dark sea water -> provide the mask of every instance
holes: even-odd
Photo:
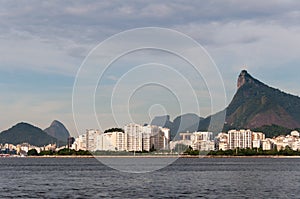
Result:
[[[89,158],[0,158],[0,198],[201,198],[300,198],[300,159],[233,158],[201,159],[194,158],[192,159],[187,158],[179,159],[172,164],[160,170],[149,173],[126,173],[114,170],[100,163],[95,159]]]

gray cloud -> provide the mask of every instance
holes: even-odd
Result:
[[[266,81],[277,87],[285,89],[299,95],[299,91],[296,75],[299,71],[292,73],[287,69],[299,70],[295,65],[300,65],[300,23],[300,1],[292,0],[281,1],[277,0],[258,1],[260,0],[244,1],[231,0],[223,1],[186,1],[182,0],[168,1],[95,1],[82,1],[0,1],[0,70],[4,70],[8,67],[12,68],[45,72],[68,74],[74,76],[81,63],[90,50],[103,40],[121,31],[133,28],[149,26],[167,27],[180,31],[192,37],[206,48],[219,67],[224,78],[229,99],[233,94],[237,74],[245,64],[251,72],[263,77],[266,75]],[[277,71],[277,79],[272,79],[268,74],[268,70]],[[294,84],[281,77],[286,75],[292,78]]]
[[[60,41],[71,40],[79,46],[77,49],[83,48],[90,49],[92,45],[115,33],[131,28],[147,26],[159,26],[172,28],[181,26],[196,25],[200,24],[200,27],[211,26],[217,27],[211,31],[219,31],[216,24],[229,24],[227,23],[237,24],[243,21],[250,21],[254,23],[261,24],[269,23],[287,27],[294,26],[298,27],[300,2],[296,1],[220,1],[169,1],[165,2],[157,1],[146,2],[136,1],[99,1],[52,1],[48,2],[32,1],[9,1],[2,4],[0,10],[0,36],[9,35],[12,37],[24,37],[28,34],[56,44],[69,45]],[[71,51],[70,55],[79,55],[72,50],[71,47],[66,49]],[[209,35],[210,31],[204,29],[209,34],[205,37],[212,40]],[[251,41],[256,38],[248,38],[244,41]],[[193,32],[192,35],[197,35],[197,32]],[[227,42],[231,42],[230,37]]]

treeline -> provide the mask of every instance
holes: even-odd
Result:
[[[298,129],[289,129],[285,127],[280,126],[273,124],[271,125],[265,125],[261,127],[253,129],[253,131],[259,132],[263,132],[267,138],[268,137],[271,138],[275,136],[286,135],[288,135],[291,131],[296,130]]]
[[[124,130],[121,128],[112,128],[105,130],[104,133],[115,132],[123,132],[124,134]]]
[[[30,156],[49,156],[56,155],[60,156],[69,155],[74,155],[74,156],[78,155],[83,156],[92,155],[89,151],[81,150],[77,151],[72,149],[69,149],[65,148],[67,149],[62,149],[56,152],[54,151],[48,150],[50,151],[41,151],[39,154],[36,149],[32,149],[28,151],[27,155]]]
[[[221,156],[300,156],[300,151],[295,151],[291,149],[291,148],[287,146],[285,149],[278,150],[276,149],[269,150],[255,149],[248,149],[250,148],[244,149],[227,150],[225,151],[221,150],[215,151],[205,151],[191,150],[193,149],[189,147],[183,154],[186,155],[202,155]]]

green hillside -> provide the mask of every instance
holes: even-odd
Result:
[[[233,126],[239,128],[256,128],[267,125],[273,125],[273,124],[291,129],[295,128],[300,127],[300,98],[283,92],[277,89],[272,88],[259,81],[255,79],[246,71],[242,71],[239,77],[238,82],[238,89],[233,99],[229,105],[226,110],[226,121],[229,126]]]
[[[17,124],[11,128],[0,133],[0,143],[5,144],[3,143],[8,143],[16,145],[17,144],[24,143],[28,143],[35,146],[42,146],[46,145],[50,143],[57,143],[57,139],[49,135],[45,132],[39,128],[27,123],[22,123]]]

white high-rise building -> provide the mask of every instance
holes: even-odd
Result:
[[[166,149],[169,147],[170,134],[170,130],[168,128],[164,128],[152,125],[143,126],[138,124],[134,124],[132,123],[130,124],[129,124],[124,127],[125,133],[125,147],[127,151],[150,151],[152,147],[153,148],[157,150]]]
[[[117,151],[122,151],[126,150],[125,144],[126,136],[124,132],[120,132],[121,131],[117,132],[112,132],[106,133],[104,134],[107,140],[109,140],[109,141]]]
[[[84,150],[95,151],[97,147],[96,144],[97,144],[96,142],[98,135],[100,135],[101,134],[99,130],[95,130],[91,129],[90,130],[86,130],[86,133],[81,135],[77,138],[75,140],[71,147],[71,149],[78,150]]]
[[[113,140],[112,138],[112,134],[110,133],[102,133],[98,135],[97,134],[96,142],[96,146],[95,151],[116,151],[116,148],[112,140]]]
[[[228,150],[228,134],[226,133],[219,133],[217,137],[217,148],[218,150],[222,150],[224,151]]]
[[[102,133],[98,130],[94,130],[90,129],[92,130],[87,130],[86,133],[86,150],[92,151],[96,151],[97,145],[97,140],[98,136]]]
[[[252,135],[252,144],[253,148],[261,148],[262,146],[262,141],[265,140],[265,134],[260,132],[253,132]]]
[[[203,151],[207,151],[214,150],[215,149],[215,145],[213,139],[213,133],[211,132],[194,132],[191,136],[192,145],[191,147],[195,150]]]
[[[148,126],[143,126],[143,134],[146,139],[150,138],[149,139],[150,143],[145,141],[145,143],[149,143],[149,147],[148,149],[148,145],[143,148],[145,148],[144,150],[148,151],[152,148],[156,149],[157,150],[167,149],[169,145],[170,134],[170,130],[168,128],[164,128],[153,125],[146,125]]]
[[[87,150],[86,143],[87,139],[86,141],[86,134],[84,134],[80,135],[77,139],[76,137],[75,140],[71,147],[71,149],[73,149],[77,151],[80,150]]]
[[[126,150],[129,151],[143,151],[143,126],[136,124],[130,123],[124,127],[125,135],[126,133],[126,138],[127,138],[125,142]],[[144,144],[146,144],[145,142]]]
[[[169,149],[170,147],[169,148],[170,138],[171,140],[170,135],[170,129],[168,128],[159,127],[161,131],[162,131],[164,135],[163,140],[164,138],[163,145],[163,149]]]
[[[252,131],[250,130],[245,130],[241,129],[243,130],[230,130],[228,133],[228,137],[229,149],[233,149],[238,148],[242,149],[245,148],[252,148]]]

